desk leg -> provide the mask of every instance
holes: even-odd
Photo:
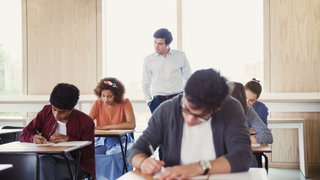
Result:
[[[74,170],[74,175],[72,171],[70,159],[69,160],[65,154],[63,154],[63,156],[66,160],[68,165],[68,168],[71,179],[77,180],[79,171],[80,161],[81,155],[81,151],[79,150],[77,150],[76,153],[75,165]]]
[[[262,153],[261,155],[265,158],[265,167],[267,174],[268,172],[268,156],[267,158],[266,154]]]
[[[63,156],[67,161],[68,166],[69,174],[72,180],[73,178],[74,180],[74,175],[73,177],[71,166],[70,161],[65,155],[64,153]]]
[[[119,142],[120,146],[123,159],[123,167],[122,174],[125,174],[123,173],[128,172],[126,161],[126,150],[123,149],[123,146],[121,140],[121,136],[117,136],[117,138]],[[126,142],[125,147],[127,147],[127,135],[126,138]]]
[[[40,158],[38,154],[36,154],[36,179],[39,180],[40,180]]]
[[[262,153],[254,153],[255,159],[256,157],[258,167],[261,168],[262,168]]]
[[[81,150],[78,150],[77,153],[77,157],[75,163],[76,161],[75,170],[75,176],[74,174],[75,180],[79,179],[78,178],[79,168],[80,164],[81,152]]]

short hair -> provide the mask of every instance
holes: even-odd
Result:
[[[260,81],[254,78],[253,79],[245,84],[245,89],[247,89],[251,91],[257,95],[257,99],[258,99],[262,91],[262,88],[260,84]]]
[[[245,114],[247,114],[247,104],[245,90],[244,86],[241,83],[237,82],[229,82],[228,84],[230,89],[230,93],[232,97],[236,98],[241,104],[244,110]]]
[[[204,108],[205,111],[211,111],[220,108],[222,104],[229,95],[229,88],[227,84],[227,81],[225,77],[221,76],[219,72],[213,69],[203,69],[195,72],[191,75],[186,84],[185,89],[185,95],[187,99],[193,106],[193,108],[197,109]]]
[[[71,110],[74,108],[78,101],[79,100],[80,92],[79,90],[75,85],[66,83],[60,83],[56,85],[52,91],[50,97],[50,101],[51,105],[57,108],[65,110]]]
[[[171,32],[169,30],[165,28],[160,28],[162,29],[158,29],[153,35],[154,38],[158,38],[165,39],[165,43],[166,45],[170,45],[173,40],[173,38]]]
[[[101,92],[104,90],[111,90],[115,97],[114,100],[116,103],[120,103],[124,100],[123,99],[125,91],[124,85],[118,80],[116,78],[110,77],[106,77],[108,78],[104,78],[99,81],[95,89],[94,88],[94,92],[100,99],[101,95]]]

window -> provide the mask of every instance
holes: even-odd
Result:
[[[181,0],[182,7],[177,7],[177,2],[170,0],[159,1],[153,0],[125,1],[126,0],[110,0],[103,1],[104,5],[104,45],[105,49],[104,53],[104,76],[109,76],[116,77],[124,83],[126,88],[126,96],[133,100],[144,100],[141,84],[143,60],[145,56],[153,52],[153,32],[159,28],[166,27],[171,31],[174,39],[171,48],[177,48],[177,24],[182,24],[182,39],[178,42],[182,49],[186,54],[191,66],[192,71],[204,68],[213,68],[218,70],[230,80],[245,83],[254,77],[263,81],[263,0],[244,0],[240,1],[236,0]],[[178,9],[182,9],[182,17],[178,19],[177,16]]]
[[[176,2],[172,0],[163,0],[159,1],[155,0],[140,0],[136,1],[118,0],[109,0],[107,1],[103,1],[105,4],[105,18],[104,23],[105,31],[105,55],[104,76],[115,77],[124,83],[126,90],[125,96],[131,99],[144,99],[143,91],[141,86],[143,61],[146,56],[154,51],[153,46],[153,33],[158,29],[164,27],[168,28],[172,33],[174,37],[174,40],[171,45],[172,48],[176,48],[176,24],[177,20],[176,15]]]
[[[6,1],[0,1],[0,20],[1,24],[0,33],[0,95],[9,95],[22,94],[22,37],[21,4],[21,0],[8,0]]]
[[[183,35],[183,49],[187,54],[192,70],[204,68],[212,68],[220,70],[221,74],[225,76],[230,80],[244,83],[250,80],[254,77],[260,80],[263,78],[263,0],[204,0],[200,1],[196,0],[183,0],[183,13],[182,18],[183,25],[182,29]]]

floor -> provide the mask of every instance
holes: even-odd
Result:
[[[271,180],[306,180],[320,180],[320,171],[312,171],[309,176],[309,178],[305,178],[302,174],[299,169],[289,169],[273,168],[269,168],[268,179]]]

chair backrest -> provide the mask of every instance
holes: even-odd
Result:
[[[0,164],[11,164],[14,166],[13,167],[2,172],[0,172],[0,175],[1,179],[23,180],[36,180],[37,178],[37,172],[36,174],[37,166],[37,155],[33,154],[10,154],[0,153]]]
[[[13,132],[15,133],[1,134],[0,135],[0,144],[8,143],[11,142],[19,140],[20,134],[20,132]],[[23,129],[23,127],[17,126],[5,126],[1,127],[1,129]]]
[[[22,129],[25,127],[17,126],[4,126],[0,129]]]

